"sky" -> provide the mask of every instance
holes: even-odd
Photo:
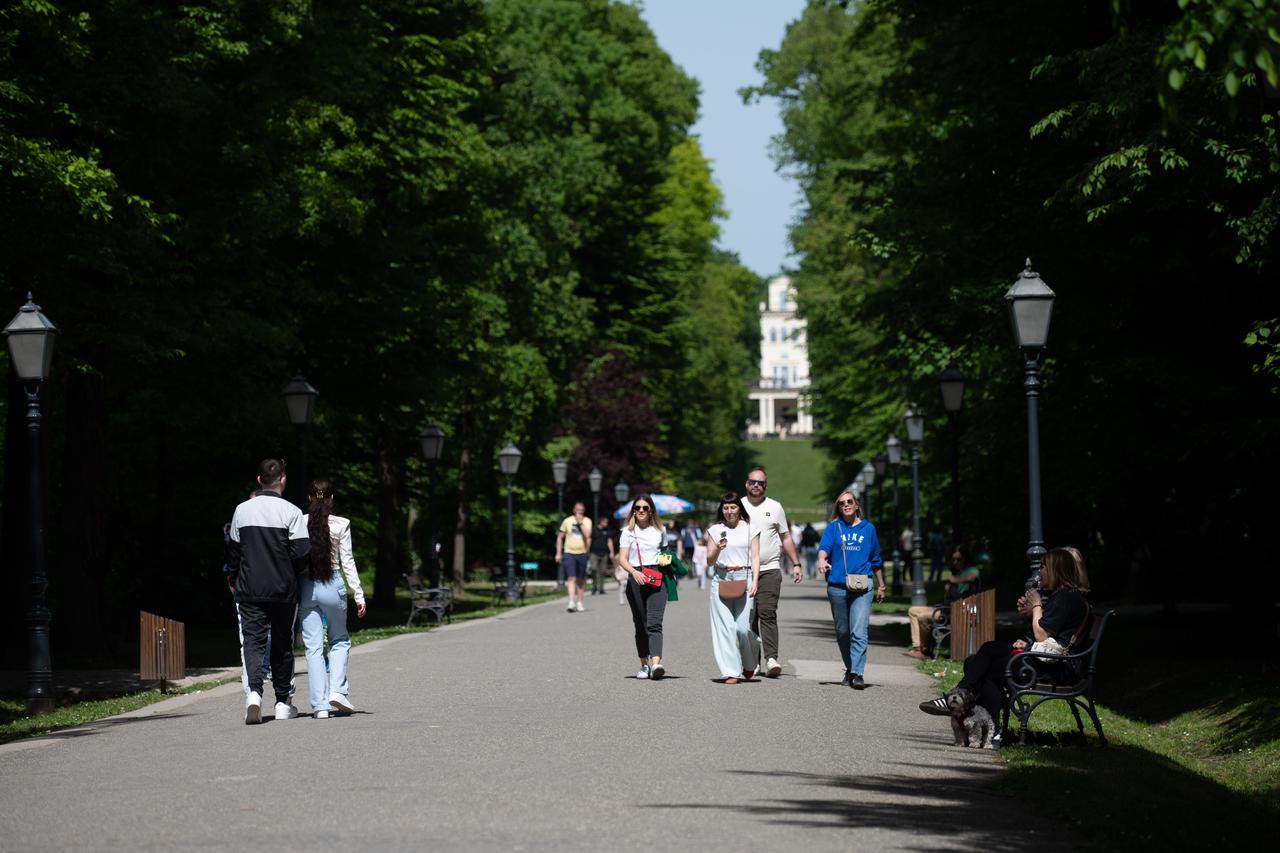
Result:
[[[721,223],[721,248],[737,253],[742,262],[759,275],[771,276],[796,263],[789,255],[787,227],[796,214],[799,197],[797,185],[778,174],[768,152],[771,138],[783,131],[776,101],[768,100],[745,106],[736,90],[762,80],[754,65],[761,48],[778,48],[788,23],[799,17],[805,5],[804,0],[636,0],[662,47],[700,86],[700,117],[693,129],[705,156],[711,160],[714,177],[724,196],[727,220]]]

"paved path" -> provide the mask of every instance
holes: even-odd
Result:
[[[568,615],[559,602],[523,608],[500,617],[360,646],[351,657],[352,698],[360,713],[319,722],[308,717],[245,727],[239,683],[165,701],[128,715],[42,738],[0,746],[0,849],[238,850],[276,845],[369,851],[429,847],[452,850],[698,850],[726,848],[749,850],[1054,849],[1052,829],[997,789],[998,761],[991,752],[951,748],[946,720],[922,715],[915,706],[932,688],[878,627],[873,644],[865,692],[843,688],[822,585],[786,586],[782,606],[784,677],[733,686],[714,683],[705,594],[684,583],[682,600],[667,609],[667,680],[655,683],[636,681],[629,614],[612,593],[588,598],[588,612]],[[298,679],[298,706],[307,714],[305,677]]]

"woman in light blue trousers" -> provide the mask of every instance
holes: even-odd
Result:
[[[877,534],[873,524],[861,518],[859,502],[851,492],[846,491],[837,496],[834,516],[825,529],[819,544],[818,567],[827,579],[827,595],[831,608],[837,641],[845,668],[844,684],[857,690],[866,687],[864,676],[867,652],[869,619],[873,595],[876,601],[883,601],[885,593],[884,577]]]
[[[366,611],[365,599],[352,555],[351,524],[349,520],[332,514],[334,492],[328,480],[312,481],[308,497],[308,514],[304,517],[310,539],[309,570],[301,579],[299,606],[308,672],[309,696],[314,719],[328,719],[332,713],[351,713],[356,709],[348,697],[347,665],[350,643],[347,627],[347,584],[355,598],[358,618],[364,618]],[[324,642],[326,627],[330,646],[328,672],[325,665]]]
[[[717,522],[709,527],[706,536],[708,564],[713,565],[710,595],[710,616],[713,653],[724,684],[734,684],[753,676],[759,661],[760,643],[750,626],[751,610],[758,587],[760,567],[760,529],[751,524],[741,498],[735,492],[728,492],[722,498],[717,513]],[[738,595],[736,588],[745,582],[745,588]]]

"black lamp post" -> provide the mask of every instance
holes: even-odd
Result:
[[[295,426],[298,438],[297,486],[293,490],[294,494],[300,496],[298,503],[305,511],[306,507],[306,497],[309,485],[307,478],[307,434],[314,412],[315,401],[319,392],[299,373],[282,389],[290,420]]]
[[[919,474],[918,469],[920,444],[923,438],[924,417],[923,412],[916,404],[911,403],[905,413],[904,418],[908,439],[911,443],[911,453],[913,497],[912,590],[912,605],[926,605],[927,599],[923,579],[923,555],[921,544]]]
[[[860,471],[866,485],[866,497],[865,502],[866,510],[864,517],[871,519],[873,507],[871,496],[871,487],[875,484],[877,473],[874,464],[869,460]]]
[[[963,540],[960,524],[960,480],[959,457],[959,413],[962,409],[965,378],[953,360],[940,376],[939,382],[944,408],[947,414],[951,436],[952,488],[952,528],[953,544],[960,544]]]
[[[29,594],[27,617],[29,644],[26,707],[30,714],[48,713],[54,709],[49,633],[51,613],[47,600],[48,585],[44,536],[44,509],[40,431],[42,419],[40,396],[42,385],[49,375],[56,328],[44,315],[28,293],[26,303],[4,330],[12,363],[17,377],[23,382],[26,397],[29,458],[28,508],[29,528],[28,574]]]
[[[593,511],[592,522],[594,527],[599,518],[599,495],[603,482],[603,474],[598,467],[594,467],[588,476],[588,482],[593,495]]]
[[[892,584],[892,591],[894,595],[900,595],[902,591],[901,565],[902,559],[899,536],[901,530],[900,511],[900,505],[898,491],[898,472],[902,462],[902,449],[901,440],[891,434],[886,442],[888,468],[892,469],[893,475],[892,495],[894,507],[893,522],[894,526],[893,535],[894,568]]]
[[[557,528],[564,518],[563,490],[567,477],[568,463],[562,458],[557,458],[552,464],[553,479],[557,490],[557,515],[556,522]],[[565,585],[565,571],[563,561],[559,561],[557,568],[558,576],[557,586],[562,589]]]
[[[499,453],[499,468],[506,477],[507,489],[507,585],[505,600],[509,603],[513,603],[519,598],[515,578],[515,561],[513,519],[513,478],[518,470],[522,454],[514,444],[509,442]]]
[[[1039,572],[1045,553],[1042,518],[1039,441],[1038,426],[1038,400],[1041,384],[1038,374],[1039,360],[1047,342],[1055,294],[1032,268],[1029,258],[1024,270],[1005,294],[1016,340],[1024,355],[1024,387],[1027,398],[1028,428],[1029,525],[1029,545],[1027,553],[1031,575],[1035,577]]]
[[[427,464],[429,472],[426,521],[428,534],[428,585],[433,588],[438,587],[440,583],[433,518],[434,497],[436,490],[436,482],[437,464],[441,457],[446,434],[437,424],[430,424],[418,434],[423,458]]]

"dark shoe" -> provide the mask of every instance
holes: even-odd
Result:
[[[862,675],[855,673],[851,675],[850,685],[853,689],[860,690],[865,689],[866,684]]]
[[[843,686],[850,686],[852,674],[850,672],[846,671],[842,679],[841,684]]]
[[[991,749],[999,749],[1003,747],[1002,734],[998,729],[993,735],[991,741]]]
[[[945,697],[937,697],[923,702],[919,705],[920,710],[928,714],[940,716],[951,716]]]

